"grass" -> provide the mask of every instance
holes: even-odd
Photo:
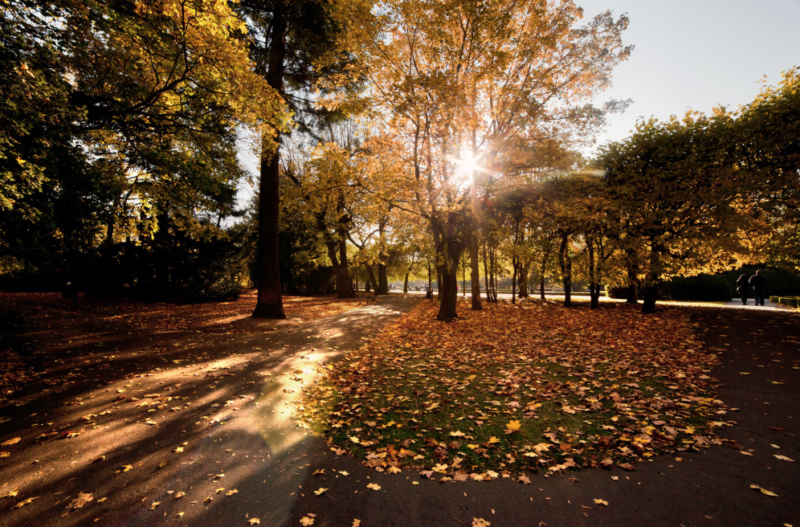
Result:
[[[435,322],[435,305],[424,303],[341,362],[333,365],[321,382],[307,390],[299,419],[327,438],[337,451],[347,451],[378,471],[419,470],[429,476],[436,471],[454,479],[490,479],[531,470],[556,472],[575,467],[618,465],[632,470],[632,463],[659,454],[701,447],[716,442],[712,427],[725,424],[715,420],[726,411],[715,397],[708,373],[716,358],[698,348],[688,318],[676,309],[649,318],[622,304],[598,310],[560,308],[538,303],[488,306],[483,312],[473,312],[461,305],[462,319],[450,324]]]

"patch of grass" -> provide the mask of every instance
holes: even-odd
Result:
[[[334,448],[345,450],[377,470],[393,471],[408,469],[439,472],[455,479],[489,479],[530,469],[552,472],[578,467],[631,463],[660,453],[701,447],[715,441],[709,423],[723,403],[715,399],[707,373],[716,359],[698,349],[688,319],[677,310],[655,317],[643,317],[623,306],[602,311],[566,310],[544,305],[522,308],[509,305],[488,306],[482,313],[462,309],[460,321],[446,325],[435,321],[435,305],[423,304],[332,368],[322,382],[307,391],[300,418],[328,439]]]

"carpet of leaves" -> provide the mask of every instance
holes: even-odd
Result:
[[[113,300],[79,297],[79,313],[104,320],[126,322],[138,327],[146,327],[155,329],[212,332],[248,332],[230,323],[251,316],[256,304],[256,290],[246,290],[238,299],[230,301],[183,304],[164,302],[149,303],[125,300]],[[312,320],[341,313],[364,305],[365,299],[339,299],[333,296],[315,296],[311,297],[285,296],[283,300],[286,317]],[[26,311],[37,307],[73,311],[72,301],[62,298],[60,293],[0,293],[0,302],[6,308]]]
[[[479,312],[470,311],[466,303],[459,306],[460,319],[449,324],[435,321],[437,304],[425,302],[329,369],[325,377],[307,389],[298,417],[304,424],[325,435],[337,454],[347,451],[378,471],[420,470],[423,476],[449,480],[487,480],[515,475],[528,484],[527,470],[555,473],[571,468],[604,466],[635,470],[634,463],[661,453],[674,453],[721,443],[712,430],[731,424],[716,420],[726,413],[723,402],[717,399],[709,372],[719,359],[698,344],[687,311],[670,307],[656,315],[642,315],[631,306],[613,305],[594,311],[584,308],[566,309],[543,303],[489,305]]]

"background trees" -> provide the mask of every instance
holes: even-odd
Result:
[[[491,302],[501,288],[524,300],[533,286],[563,289],[567,307],[573,288],[590,289],[592,308],[597,308],[602,286],[629,286],[631,302],[642,284],[647,312],[654,311],[660,282],[764,263],[798,271],[798,69],[734,114],[718,108],[710,117],[694,113],[666,122],[643,120],[628,139],[604,146],[590,163],[579,154],[610,112],[626,107],[614,100],[599,109],[587,103],[608,84],[612,69],[631,52],[620,40],[628,19],[604,13],[587,22],[572,1],[446,0],[329,2],[166,0],[55,2],[23,0],[4,7],[0,21],[0,182],[0,267],[31,287],[48,288],[83,274],[94,289],[105,293],[179,296],[190,299],[236,294],[248,267],[260,291],[255,316],[282,317],[281,294],[334,291],[342,298],[353,297],[359,281],[377,294],[387,294],[390,284],[421,280],[439,288],[441,321],[456,317],[456,290],[470,265],[473,294],[482,286]],[[261,171],[256,201],[247,212],[237,205],[237,194],[248,177],[239,160],[243,135],[256,136]]]

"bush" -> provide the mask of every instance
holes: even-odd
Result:
[[[794,308],[800,307],[800,298],[796,297],[777,297],[777,303],[791,307],[796,307]],[[769,297],[772,302],[772,298],[776,297]]]
[[[618,299],[627,299],[628,293],[628,286],[613,286],[606,285],[605,289],[607,298]]]
[[[676,300],[699,301],[729,301],[732,299],[734,290],[727,278],[723,275],[699,275],[697,276],[683,278],[677,277],[660,284],[660,297],[664,299]]]
[[[755,270],[762,269],[763,273],[767,280],[766,292],[777,297],[795,297],[800,296],[800,276],[791,271],[779,268],[747,266],[724,274],[729,282],[735,290],[735,285],[736,281],[741,274],[745,274],[748,278],[755,274]],[[748,286],[748,296],[752,297],[753,293],[752,288]]]

